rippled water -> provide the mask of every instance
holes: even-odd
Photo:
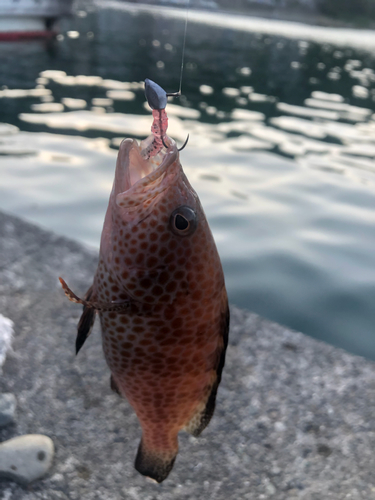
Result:
[[[321,339],[375,359],[375,122],[374,118],[375,94],[374,52],[375,38],[371,32],[331,29],[194,11],[190,12],[182,98],[168,104],[169,134],[181,144],[190,133],[189,145],[182,153],[182,163],[204,206],[222,258],[231,302]],[[97,248],[112,181],[118,144],[124,136],[142,139],[150,133],[151,115],[145,107],[142,82],[148,76],[170,91],[177,91],[185,11],[137,6],[114,2],[101,3],[95,9],[78,11],[73,19],[62,22],[62,35],[51,45],[39,41],[0,44],[0,168],[0,207]]]

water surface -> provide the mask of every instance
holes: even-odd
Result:
[[[190,12],[182,97],[168,104],[169,133],[181,145],[189,132],[191,141],[180,157],[185,170],[203,203],[222,258],[231,302],[308,334],[375,359],[375,252],[375,132],[374,37],[367,32],[323,28],[194,11]],[[123,137],[145,138],[150,132],[151,116],[144,104],[142,81],[148,76],[170,91],[178,89],[184,19],[183,10],[142,7],[116,2],[97,3],[93,10],[79,9],[73,19],[61,23],[62,33],[54,43],[35,41],[0,44],[0,207],[97,248],[112,181],[118,145]]]

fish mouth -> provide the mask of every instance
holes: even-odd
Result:
[[[166,142],[168,148],[163,147],[156,155],[149,158],[145,158],[144,152],[148,145],[149,138],[139,144],[134,139],[126,139],[121,143],[118,155],[115,178],[114,191],[117,206],[122,208],[133,209],[147,201],[162,193],[168,187],[171,176],[177,170],[172,166],[180,163],[175,161],[178,159],[178,150],[174,141],[168,137]]]

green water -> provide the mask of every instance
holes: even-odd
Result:
[[[375,359],[375,122],[373,116],[375,102],[374,35],[366,31],[338,30],[193,11],[189,15],[182,97],[168,105],[169,133],[181,145],[189,132],[191,141],[180,157],[185,170],[203,203],[221,255],[231,302],[312,336]],[[168,91],[178,90],[185,11],[159,8],[147,10],[119,2],[104,2],[94,9],[77,11],[73,18],[61,22],[61,37],[50,43],[38,41],[4,43],[0,45],[0,120],[0,127],[0,207],[97,248],[112,181],[118,143],[125,136],[142,139],[150,133],[151,115],[145,107],[141,81],[151,77]]]

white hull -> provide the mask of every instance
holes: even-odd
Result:
[[[0,33],[6,33],[29,32],[35,32],[42,31],[46,30],[45,22],[43,18],[22,16],[0,16]]]
[[[73,0],[17,0],[16,2],[13,0],[0,0],[0,18],[19,16],[24,17],[52,18],[67,15],[71,12]]]
[[[14,38],[26,36],[41,36],[50,34],[51,23],[60,17],[71,14],[73,0],[16,0],[0,0],[0,39]]]

